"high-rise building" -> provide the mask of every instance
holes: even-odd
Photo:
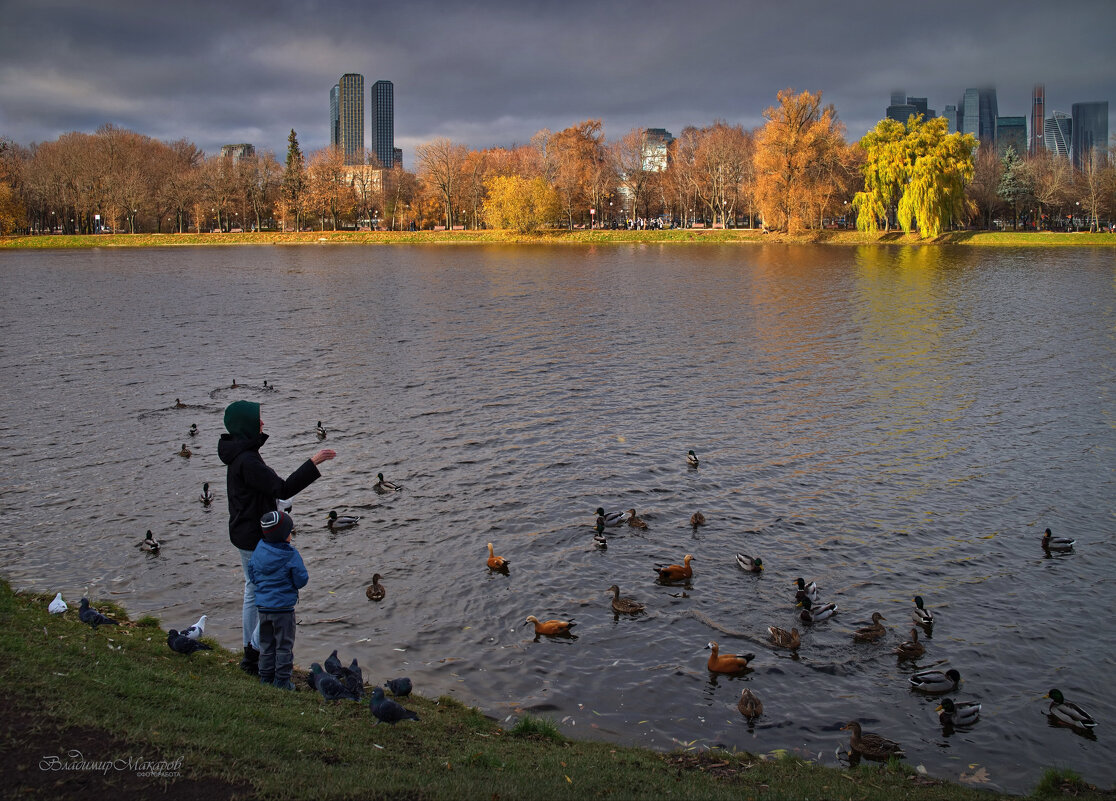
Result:
[[[395,163],[394,152],[394,125],[393,82],[379,79],[371,86],[370,103],[372,138],[372,150],[383,168],[392,169]]]
[[[330,145],[334,147],[340,147],[340,118],[339,114],[340,98],[340,86],[336,84],[331,88],[330,95]]]
[[[220,152],[220,157],[231,159],[233,164],[237,164],[242,159],[247,159],[255,156],[255,150],[254,145],[247,143],[242,143],[238,144],[231,144],[222,146]]]
[[[403,167],[403,153],[402,149],[398,148],[393,148],[393,166],[402,169]]]
[[[1010,145],[1018,156],[1023,157],[1027,152],[1028,142],[1026,124],[1026,118],[1022,116],[1001,116],[996,119],[996,137],[995,141],[997,153],[1002,155]]]
[[[1072,138],[1071,151],[1074,168],[1081,169],[1087,164],[1091,153],[1096,149],[1101,156],[1105,157],[1108,144],[1108,101],[1096,102],[1076,103],[1072,105]]]
[[[1046,150],[1058,156],[1069,159],[1072,128],[1072,121],[1064,112],[1053,111],[1052,116],[1047,118],[1044,123],[1044,139]]]
[[[665,129],[659,128],[647,128],[645,132],[644,146],[642,164],[644,170],[656,172],[663,172],[667,169],[668,163],[669,146],[674,140],[673,135]]]
[[[958,117],[957,106],[948,103],[944,108],[943,115],[948,120],[948,133],[952,134],[957,132],[961,129],[958,123]]]
[[[990,87],[975,89],[971,88],[965,90],[963,97],[959,104],[960,132],[974,135],[981,143],[991,143],[995,141],[995,128],[998,112],[996,90]]]
[[[936,117],[936,111],[928,108],[928,98],[923,98],[905,96],[902,92],[892,92],[891,97],[891,103],[886,110],[886,117],[905,124],[912,114],[921,114],[924,121]]]
[[[970,134],[979,139],[979,91],[975,89],[966,89],[958,105],[959,131],[964,134]]]
[[[1031,155],[1035,155],[1043,149],[1044,145],[1045,107],[1045,89],[1043,84],[1036,84],[1033,89],[1032,96],[1032,104],[1030,126],[1031,131],[1028,151]]]
[[[339,82],[338,111],[339,126],[337,146],[344,152],[344,164],[363,164],[365,143],[364,132],[364,78],[361,74],[350,73],[342,76]]]

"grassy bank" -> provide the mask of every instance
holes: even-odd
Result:
[[[324,702],[303,683],[295,694],[261,686],[238,669],[238,655],[218,648],[186,657],[169,651],[157,620],[149,618],[94,630],[78,621],[76,607],[58,617],[46,613],[49,596],[14,594],[7,582],[0,582],[0,697],[5,725],[2,781],[12,797],[105,799],[160,792],[170,797],[216,799],[259,795],[271,798],[526,799],[804,799],[994,799],[1006,797],[928,779],[904,765],[867,765],[840,771],[791,759],[705,750],[667,754],[600,743],[567,741],[549,721],[526,718],[509,731],[451,698],[409,698],[406,705],[419,713],[421,722],[375,726],[366,704]],[[73,748],[89,763],[128,759],[167,760],[180,776],[154,778],[127,771],[45,771],[45,757],[66,755]],[[1071,778],[1050,774],[1043,792],[1061,796],[1065,787],[1086,797],[1113,799]],[[96,601],[94,606],[127,622],[123,609]],[[366,678],[379,674],[365,666]]]
[[[967,231],[946,233],[933,240],[924,240],[917,235],[905,236],[900,233],[873,235],[852,231],[829,230],[808,232],[793,236],[779,233],[765,234],[757,230],[737,229],[725,230],[679,229],[658,231],[564,230],[525,234],[503,231],[471,231],[366,232],[334,231],[291,233],[272,232],[155,234],[77,235],[71,236],[55,235],[0,238],[0,249],[63,249],[105,247],[141,247],[226,245],[351,244],[376,245],[421,244],[605,244],[656,243],[823,244],[844,245],[897,244],[906,245],[951,244],[1006,247],[1027,246],[1103,246],[1116,248],[1116,235],[1100,233],[1004,232]]]

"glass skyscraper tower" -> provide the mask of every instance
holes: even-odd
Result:
[[[350,73],[342,76],[338,84],[338,138],[336,144],[344,153],[345,164],[360,164],[364,162],[364,80],[361,74]]]
[[[391,169],[395,163],[393,85],[391,81],[379,80],[373,84],[370,94],[370,110],[372,133],[371,149],[384,168]]]

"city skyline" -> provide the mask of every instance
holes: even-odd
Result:
[[[94,6],[61,0],[45,5],[24,0],[3,0],[5,24],[0,29],[0,134],[24,145],[110,124],[166,141],[186,138],[212,155],[227,143],[248,142],[282,156],[292,127],[307,152],[326,146],[332,138],[322,99],[346,72],[395,84],[394,146],[413,153],[415,146],[443,136],[473,148],[526,144],[539,129],[559,130],[591,117],[602,120],[607,138],[616,140],[633,128],[665,128],[676,135],[688,125],[707,126],[718,120],[754,128],[781,88],[823,92],[823,102],[834,103],[851,142],[880,120],[895,87],[926,100],[940,114],[974,85],[997,88],[1000,115],[1029,117],[1033,84],[1045,84],[1046,117],[1080,103],[1108,100],[1110,116],[1116,107],[1116,54],[1111,46],[1109,0],[1079,0],[1057,7],[1033,1],[971,4],[950,0],[930,7],[870,0],[850,11],[826,2],[800,2],[787,7],[699,0],[680,14],[675,4],[657,1],[598,4],[575,0],[558,8],[483,0],[463,8],[417,0],[389,26],[362,19],[338,3],[244,3],[231,18],[226,7],[204,0],[188,15],[127,0]]]

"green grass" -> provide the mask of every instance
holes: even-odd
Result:
[[[268,798],[532,799],[838,799],[917,799],[963,801],[1006,797],[926,778],[900,763],[843,770],[819,766],[790,755],[759,756],[713,749],[666,754],[605,743],[566,740],[551,720],[524,716],[509,733],[480,712],[451,698],[408,697],[406,705],[419,713],[421,722],[375,726],[366,704],[326,703],[313,691],[286,693],[260,685],[238,669],[239,655],[220,648],[186,657],[168,650],[163,631],[150,625],[128,624],[94,630],[78,622],[76,608],[59,617],[47,614],[48,595],[16,594],[0,580],[0,691],[7,703],[35,714],[43,727],[83,726],[143,748],[145,754],[171,760],[181,757],[184,777],[251,783],[257,793]],[[124,611],[110,603],[94,601],[94,606],[126,622]],[[111,760],[124,755],[117,753],[83,754],[87,760]],[[20,797],[51,798],[48,788]],[[35,772],[36,764],[14,766],[17,771]]]

